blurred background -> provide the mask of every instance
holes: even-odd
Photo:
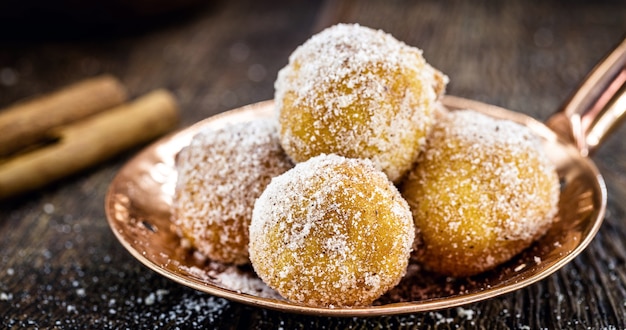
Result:
[[[272,84],[278,69],[284,65],[290,52],[312,34],[337,21],[359,23],[384,30],[409,44],[424,49],[426,58],[452,78],[449,90],[452,94],[476,98],[537,115],[541,120],[548,115],[547,109],[556,109],[586,72],[623,34],[624,4],[617,0],[585,1],[517,1],[505,2],[486,0],[472,2],[454,1],[331,1],[220,1],[183,0],[179,1],[74,1],[9,0],[0,3],[0,105],[6,105],[21,98],[51,90],[58,86],[101,73],[111,73],[121,78],[133,93],[138,93],[155,86],[170,87],[179,96],[185,110],[193,107],[192,118],[184,116],[185,123],[197,120],[207,113],[196,109],[213,107],[213,112],[272,97]],[[531,97],[542,101],[529,104],[525,101]],[[527,109],[540,104],[542,109]],[[585,63],[578,69],[574,62]]]

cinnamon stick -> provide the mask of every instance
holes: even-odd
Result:
[[[89,117],[83,120],[61,128],[56,131],[58,142],[44,148],[17,156],[0,165],[0,199],[30,191],[101,162],[133,146],[147,142],[171,130],[176,124],[178,120],[178,111],[174,97],[168,92],[164,90],[156,90],[132,102]]]
[[[17,103],[10,107],[0,111],[0,157],[7,156],[44,140],[50,129],[73,122],[80,119],[118,105],[126,101],[127,93],[123,85],[115,78],[109,75],[105,75],[84,80],[52,93]]]

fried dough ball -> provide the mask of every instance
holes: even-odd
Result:
[[[229,125],[219,129],[212,129],[203,131],[194,136],[189,146],[183,149],[177,157],[176,166],[179,174],[173,201],[174,221],[185,238],[203,255],[212,260],[225,263],[240,264],[248,263],[248,230],[251,219],[254,202],[274,176],[281,174],[293,166],[291,162],[280,146],[275,121],[265,120],[256,120],[248,122]]]
[[[335,155],[320,155],[297,165],[291,170],[273,179],[255,205],[250,230],[250,259],[255,270],[262,280],[288,300],[318,307],[340,307],[369,305],[389,289],[396,285],[405,273],[414,237],[414,226],[408,206],[395,187],[381,171],[375,169],[369,160],[349,159]]]
[[[548,158],[538,138],[526,127],[510,121],[498,120],[470,110],[448,112],[435,126],[422,159],[408,177],[401,191],[410,205],[416,225],[418,247],[415,256],[430,269],[446,275],[457,276],[469,276],[491,269],[516,255],[545,233],[555,219],[560,190],[559,180],[554,166]]]
[[[281,143],[288,155],[297,163],[323,153],[334,153],[346,157],[371,159],[376,167],[386,173],[391,181],[397,182],[411,167],[418,153],[423,149],[425,138],[433,123],[433,109],[440,95],[444,93],[448,78],[424,61],[421,50],[406,45],[386,33],[357,25],[341,24],[329,28],[312,37],[291,54],[288,65],[279,72],[275,85],[275,98]]]

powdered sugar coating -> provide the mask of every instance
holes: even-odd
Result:
[[[291,170],[273,179],[255,204],[250,231],[250,258],[255,271],[267,284],[289,300],[315,306],[340,307],[368,305],[389,289],[397,284],[405,272],[414,238],[414,226],[407,203],[383,173],[375,169],[369,160],[349,159],[335,155],[320,155],[297,165]]]
[[[441,119],[435,125],[422,158],[405,183],[402,192],[411,207],[418,233],[417,238],[419,249],[416,257],[432,269],[442,273],[457,276],[471,275],[490,269],[514,256],[546,232],[555,218],[560,191],[559,179],[554,166],[545,153],[540,141],[528,128],[511,121],[498,120],[470,110],[461,110],[443,114]]]
[[[243,264],[248,262],[248,231],[254,202],[274,176],[281,174],[293,166],[291,162],[280,146],[275,120],[261,119],[243,123],[232,124],[219,129],[207,129],[194,136],[189,146],[183,149],[178,155],[176,165],[179,174],[173,202],[174,223],[181,229],[182,235],[189,239],[197,250],[212,260],[228,263]]]
[[[275,83],[275,99],[280,128],[281,144],[293,160],[300,162],[322,153],[333,153],[352,158],[368,158],[393,181],[398,181],[410,168],[419,152],[423,149],[425,138],[433,123],[433,106],[445,89],[448,78],[424,61],[421,50],[407,45],[380,30],[375,30],[354,24],[340,24],[329,28],[312,37],[291,54],[288,65],[281,70]]]

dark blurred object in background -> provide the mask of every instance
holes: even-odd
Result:
[[[87,37],[105,37],[140,32],[160,24],[177,20],[192,14],[194,10],[207,5],[212,1],[194,0],[94,0],[90,1],[78,0],[5,0],[0,2],[0,40],[80,39]]]

